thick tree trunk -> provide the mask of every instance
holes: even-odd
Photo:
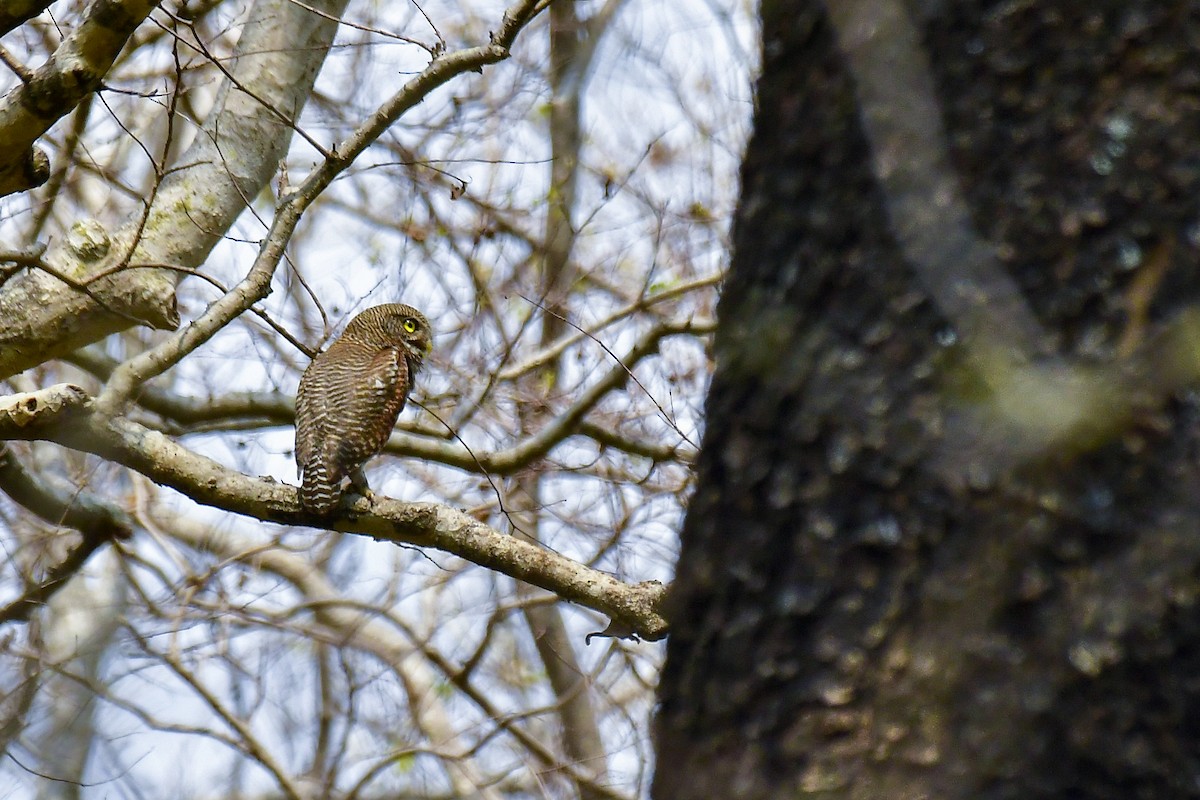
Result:
[[[1116,2],[911,4],[911,21],[897,3],[764,1],[764,60],[754,138],[747,153],[732,270],[722,300],[708,426],[670,610],[672,625],[659,721],[655,798],[1200,798],[1200,608],[1200,482],[1197,396],[1175,389],[1196,376],[1183,351],[1194,347],[1200,233],[1200,3]],[[931,216],[945,219],[945,243],[924,235]],[[919,113],[922,85],[936,98],[934,119]],[[890,69],[898,83],[890,97],[877,83]],[[943,168],[956,180],[922,181]],[[977,314],[965,313],[961,301],[975,297]]]

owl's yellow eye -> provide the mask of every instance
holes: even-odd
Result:
[[[415,321],[411,319],[406,319],[403,324],[404,330],[407,332],[412,333],[416,331],[417,325]]]

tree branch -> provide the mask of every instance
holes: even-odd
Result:
[[[572,345],[586,338],[595,338],[600,331],[641,311],[647,311],[657,304],[703,288],[718,285],[724,276],[717,274],[689,281],[640,298],[615,311],[593,324],[589,324],[587,329],[577,328],[563,335],[552,344],[539,350],[519,363],[506,367],[497,374],[497,381],[513,380],[532,371],[554,363],[563,352]]]
[[[383,451],[389,454],[432,461],[473,473],[483,473],[500,476],[513,474],[549,452],[568,437],[577,434],[588,436],[603,445],[659,461],[676,459],[689,460],[694,454],[691,448],[649,446],[587,422],[585,418],[606,395],[622,387],[637,363],[656,352],[660,341],[670,336],[708,332],[715,326],[712,320],[664,323],[649,331],[592,386],[579,393],[574,403],[550,420],[537,432],[509,447],[493,452],[471,452],[462,443],[437,440],[402,431],[394,431]],[[294,421],[294,399],[278,393],[237,393],[211,398],[185,398],[153,386],[143,386],[139,393],[139,405],[183,426],[193,426],[226,419],[288,425]],[[101,378],[106,378],[116,366],[106,355],[85,349],[72,354],[69,360]]]
[[[14,501],[52,525],[69,527],[80,531],[83,540],[61,562],[48,570],[40,583],[29,587],[16,599],[0,610],[0,624],[12,621],[26,621],[31,613],[45,602],[80,570],[93,553],[105,544],[114,540],[128,538],[132,533],[134,523],[128,515],[91,494],[32,475],[21,466],[11,448],[0,442],[0,488]]]
[[[0,400],[0,439],[46,440],[100,456],[130,468],[205,505],[284,525],[308,525],[371,536],[375,539],[438,548],[472,562],[550,591],[562,598],[608,615],[621,628],[651,641],[664,637],[668,626],[658,610],[665,588],[655,580],[632,585],[515,537],[503,535],[462,512],[438,504],[359,499],[346,513],[332,520],[317,520],[301,510],[296,489],[269,478],[250,478],[180,446],[166,436],[120,417],[110,418],[94,413],[88,395],[80,387],[63,384]]]
[[[40,14],[52,4],[53,0],[7,0],[0,7],[0,36],[3,36],[30,19]]]
[[[97,90],[120,52],[134,31],[158,4],[155,0],[94,0],[85,13],[83,20],[66,38],[47,62],[33,73],[30,79],[17,85],[0,102],[0,197],[29,189],[42,184],[49,176],[48,162],[45,171],[29,171],[36,158],[33,143],[59,119],[67,114],[86,96]]]
[[[223,297],[211,304],[201,316],[187,327],[152,349],[137,356],[115,370],[96,404],[105,413],[113,413],[123,405],[136,387],[146,380],[165,371],[269,293],[275,270],[304,212],[341,172],[405,112],[423,100],[431,91],[464,72],[477,70],[508,57],[508,45],[497,41],[490,45],[470,48],[438,56],[419,74],[388,100],[339,147],[336,154],[329,154],[295,191],[285,196],[280,203],[268,234],[247,277]],[[508,25],[506,13],[507,36],[514,37],[521,27]],[[529,19],[518,10],[533,3],[523,3],[513,15],[519,18]]]
[[[360,608],[337,590],[324,573],[308,559],[279,548],[265,547],[263,539],[256,540],[225,525],[209,526],[150,505],[147,511],[169,536],[193,548],[215,554],[224,561],[239,561],[287,580],[302,596],[317,623],[334,635],[339,646],[350,646],[373,654],[408,685],[417,686],[420,701],[413,703],[412,712],[420,718],[420,727],[439,747],[463,752],[467,749],[453,723],[455,718],[434,689],[438,679],[423,660],[410,658],[415,648],[396,631],[386,610]],[[492,789],[481,789],[487,782],[474,758],[465,754],[461,758],[447,760],[446,769],[459,797],[476,797],[499,800],[499,795]]]
[[[39,271],[30,271],[9,282],[0,298],[0,379],[68,353],[137,322],[168,330],[180,323],[173,294],[180,274],[169,270],[131,267],[138,264],[170,264],[196,269],[253,198],[259,194],[286,153],[295,121],[303,108],[338,27],[334,23],[287,0],[258,0],[250,13],[217,100],[196,139],[179,160],[181,166],[166,172],[146,215],[117,234],[106,255],[88,257],[65,244],[51,249],[46,260],[61,273],[86,282],[88,276],[118,270],[89,287],[98,300]],[[328,15],[339,16],[347,0],[322,0],[312,3]]]

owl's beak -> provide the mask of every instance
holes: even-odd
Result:
[[[429,356],[432,350],[433,344],[431,339],[427,339],[424,344],[423,350],[424,352],[424,356],[427,357]]]

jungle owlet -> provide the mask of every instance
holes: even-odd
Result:
[[[411,391],[414,379],[432,346],[432,333],[428,321],[418,310],[404,304],[387,304],[366,309],[351,320],[343,333],[329,348],[314,358],[301,378],[297,395],[295,455],[302,479],[300,502],[307,512],[326,517],[339,505],[345,477],[363,496],[372,497],[362,469],[365,462],[382,450]]]

